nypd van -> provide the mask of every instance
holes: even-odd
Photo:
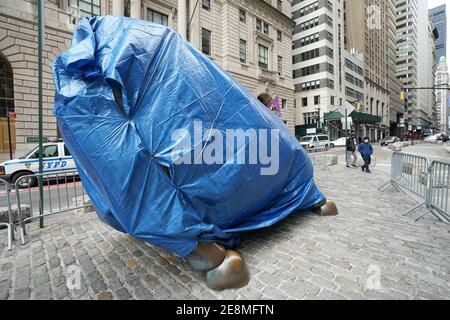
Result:
[[[23,177],[25,176],[39,173],[39,148],[37,147],[18,159],[9,160],[0,164],[0,178],[14,184],[17,182],[20,188],[25,188],[35,186],[37,183],[37,177]],[[57,140],[59,141],[44,143],[43,146],[43,173],[48,174],[67,171],[76,171],[76,166],[74,160],[64,142]]]

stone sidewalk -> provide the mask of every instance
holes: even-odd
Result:
[[[322,191],[337,203],[340,213],[338,217],[321,217],[308,213],[293,215],[273,227],[244,234],[242,244],[238,249],[244,256],[251,272],[251,283],[243,289],[215,292],[206,287],[203,274],[193,272],[183,260],[165,251],[115,231],[101,222],[91,213],[70,213],[48,218],[45,229],[39,230],[36,222],[29,225],[30,241],[24,246],[16,244],[12,251],[7,251],[4,229],[0,233],[0,299],[380,299],[450,299],[450,227],[429,216],[415,223],[412,216],[402,217],[400,213],[414,203],[391,189],[381,194],[377,189],[388,178],[375,167],[371,175],[339,165],[328,171],[316,172],[316,179]],[[80,289],[68,289],[67,283],[72,284],[77,273],[81,273]]]

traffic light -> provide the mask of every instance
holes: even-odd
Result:
[[[403,101],[405,100],[405,94],[402,90],[402,92],[400,92],[400,100]]]

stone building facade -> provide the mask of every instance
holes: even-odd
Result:
[[[185,36],[190,42],[238,80],[255,95],[265,92],[280,99],[282,117],[287,126],[294,132],[294,88],[292,80],[292,21],[290,17],[291,1],[235,0],[214,0],[206,1],[182,0],[78,0],[74,1],[56,0],[45,1],[45,44],[43,52],[43,80],[44,84],[43,101],[43,127],[44,141],[59,137],[55,117],[53,116],[54,88],[51,70],[52,63],[59,54],[69,48],[73,31],[81,16],[96,15],[123,15],[167,25],[175,30],[179,29],[179,4],[183,4],[184,20],[190,24]],[[36,146],[38,131],[38,85],[37,80],[38,66],[37,12],[35,1],[27,0],[1,0],[0,5],[0,70],[6,69],[11,81],[4,81],[5,93],[0,90],[0,160],[9,157],[7,131],[5,127],[6,111],[14,111],[18,117],[12,121],[13,151],[14,156],[19,156]],[[13,90],[5,90],[10,82]],[[4,78],[0,72],[0,82]]]
[[[436,111],[435,94],[433,90],[425,89],[416,90],[415,87],[430,88],[434,85],[435,64],[435,40],[436,35],[429,19],[426,0],[412,0],[408,2],[396,0],[397,17],[396,21],[397,35],[397,77],[400,79],[406,95],[407,111],[405,118],[408,124],[408,131],[419,133],[426,128],[434,128],[436,124]]]
[[[391,127],[395,127],[402,110],[399,100],[399,84],[394,77],[395,59],[395,49],[393,45],[395,33],[395,3],[390,0],[345,0],[346,46],[348,50],[355,48],[363,54],[365,67],[365,102],[362,111],[381,117],[381,124],[368,128],[368,135],[372,141],[377,141],[390,133]]]
[[[178,2],[185,2],[187,7],[187,22],[191,21],[186,37],[193,45],[209,55],[212,60],[238,80],[249,90],[257,96],[262,93],[268,93],[273,97],[278,96],[281,104],[282,119],[290,129],[294,132],[294,89],[292,75],[292,31],[293,23],[290,17],[291,1],[238,0],[223,0],[199,1],[199,8],[195,8],[195,0],[181,0]],[[205,45],[206,41],[211,45]]]
[[[6,127],[6,112],[16,112],[16,120],[11,119],[11,135],[13,156],[20,156],[37,145],[38,129],[38,42],[37,12],[35,1],[15,0],[1,0],[0,5],[0,68],[9,71],[7,79],[1,76],[0,107],[0,159],[5,159],[9,157],[8,131]],[[69,7],[67,1],[49,0],[45,2],[45,36],[43,52],[43,133],[44,139],[50,140],[59,137],[55,118],[53,115],[54,87],[51,70],[51,66],[55,58],[63,51],[67,50],[70,45],[73,30],[80,17],[79,10]]]

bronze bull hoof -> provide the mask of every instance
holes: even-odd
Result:
[[[250,275],[246,264],[241,255],[235,251],[231,250],[226,250],[226,255],[224,261],[216,268],[207,272],[206,279],[207,286],[211,289],[215,290],[234,289],[240,288],[246,286],[250,279]]]
[[[320,208],[326,204],[327,200],[326,199],[318,203],[313,206],[312,207],[313,211],[314,209],[318,209]]]
[[[199,243],[196,249],[190,254],[185,258],[191,267],[195,271],[208,271],[213,269],[219,266],[225,259],[226,251],[223,246],[215,243]]]
[[[330,200],[326,200],[312,207],[314,213],[315,213],[321,216],[334,216],[338,215],[338,210],[336,205],[334,201]]]

